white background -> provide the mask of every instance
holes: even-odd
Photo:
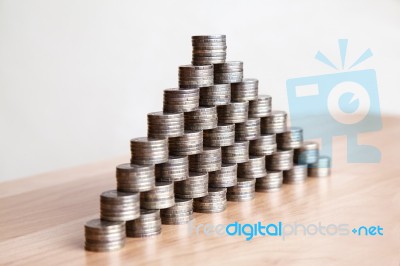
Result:
[[[246,76],[260,79],[260,93],[273,95],[273,109],[287,109],[285,82],[289,78],[336,72],[313,58],[319,49],[338,65],[340,60],[336,39],[349,38],[348,63],[352,62],[369,47],[375,55],[355,69],[375,69],[377,74],[382,113],[400,114],[399,100],[400,68],[400,1],[389,0],[379,1],[215,1],[70,1],[0,0],[0,180],[12,179],[110,158],[129,153],[129,139],[146,135],[146,116],[148,112],[162,110],[162,89],[177,86],[177,66],[191,62],[191,35],[219,33],[227,34],[228,60],[244,60]]]

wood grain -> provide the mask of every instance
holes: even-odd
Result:
[[[248,264],[265,265],[400,265],[400,168],[399,157],[400,117],[385,117],[383,131],[360,135],[360,142],[377,146],[382,151],[382,161],[377,164],[346,164],[346,138],[336,138],[334,146],[334,167],[332,176],[328,178],[310,178],[302,185],[283,185],[282,190],[272,193],[258,193],[255,201],[240,203],[229,202],[227,211],[219,214],[195,214],[194,223],[227,224],[236,221],[243,223],[270,222],[330,224],[346,223],[352,226],[368,225],[381,225],[384,229],[384,236],[293,236],[285,239],[274,237],[256,237],[250,242],[241,237],[195,235],[189,232],[187,225],[173,226],[164,226],[160,236],[144,239],[128,239],[126,247],[119,251],[107,253],[86,252],[83,248],[83,224],[88,220],[98,216],[99,206],[99,193],[115,187],[114,165],[128,161],[128,156],[108,161],[46,174],[0,184],[0,265],[70,265],[99,264],[118,265],[122,264],[137,265],[238,265]]]

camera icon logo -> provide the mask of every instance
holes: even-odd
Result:
[[[347,162],[352,163],[378,163],[381,159],[381,153],[376,147],[368,145],[359,145],[357,139],[359,133],[378,131],[382,128],[377,81],[375,70],[371,69],[354,71],[350,70],[372,56],[371,49],[366,50],[350,67],[345,69],[345,62],[348,39],[340,39],[339,44],[342,66],[342,71],[337,73],[289,79],[286,83],[290,114],[291,124],[304,128],[305,139],[322,139],[321,153],[332,157],[332,138],[336,136],[347,136]],[[337,70],[338,69],[328,58],[318,51],[315,58],[325,64]]]

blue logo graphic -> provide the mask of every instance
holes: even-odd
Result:
[[[305,139],[321,139],[321,154],[332,156],[332,138],[336,136],[347,136],[347,162],[352,163],[378,163],[381,159],[381,153],[376,147],[368,145],[362,145],[358,143],[358,134],[368,132],[379,131],[382,127],[376,73],[374,69],[358,70],[350,70],[372,56],[372,51],[368,49],[353,63],[346,69],[346,55],[348,39],[339,39],[339,46],[341,61],[341,70],[322,53],[318,51],[315,58],[321,62],[338,71],[337,73],[289,79],[286,83],[289,105],[291,125],[303,127]]]

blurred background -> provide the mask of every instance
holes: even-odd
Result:
[[[399,100],[400,68],[400,0],[366,1],[281,1],[145,1],[19,0],[0,0],[0,181],[23,177],[125,155],[128,162],[130,150],[129,139],[146,135],[147,113],[161,110],[163,89],[177,86],[178,66],[191,62],[191,34],[227,34],[228,60],[243,60],[245,76],[260,79],[259,93],[272,95],[274,109],[288,110],[285,80],[292,78],[332,73],[336,71],[313,58],[319,49],[335,64],[341,65],[337,42],[339,38],[349,38],[347,60],[353,62],[369,47],[375,55],[353,70],[376,69],[382,114],[400,114]]]

